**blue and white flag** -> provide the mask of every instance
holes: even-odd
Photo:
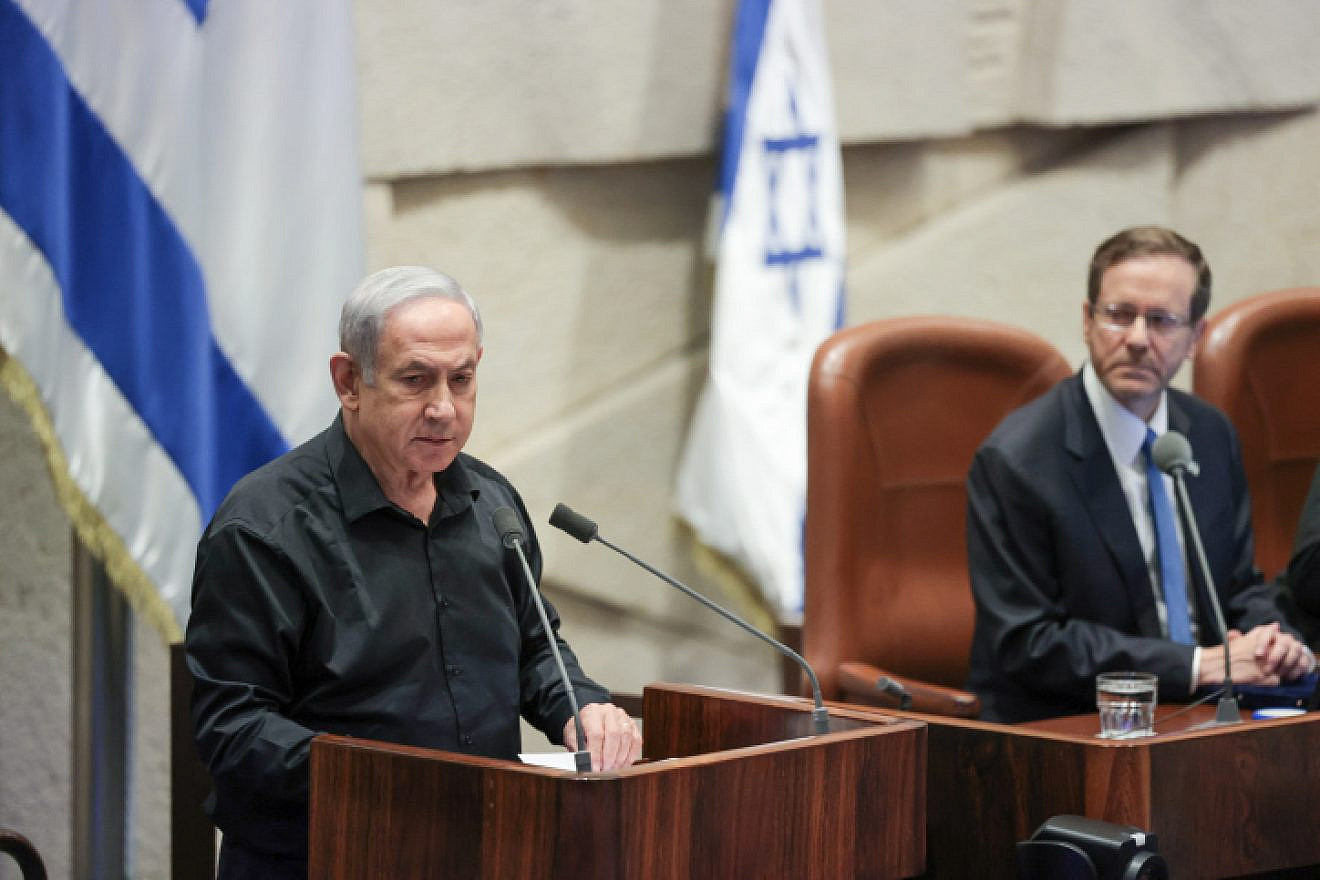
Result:
[[[811,358],[820,342],[843,324],[845,240],[841,163],[820,10],[816,0],[740,0],[736,17],[721,179],[722,197],[708,383],[701,397],[678,473],[678,506],[703,541],[743,565],[758,582],[773,608],[800,611],[803,599],[802,535],[806,476],[806,385]]]
[[[177,637],[188,612],[193,558],[202,527],[237,478],[326,426],[336,410],[326,362],[335,348],[338,307],[362,272],[363,250],[351,2],[339,0],[0,0],[0,345],[7,353],[0,379],[28,413],[45,447],[60,499],[82,538],[104,562],[112,578],[167,637]]]

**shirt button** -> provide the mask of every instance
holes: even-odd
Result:
[[[471,735],[464,735],[463,741],[466,746],[470,746],[474,743]]]
[[[462,671],[460,667],[454,665],[450,665],[447,669],[448,674],[452,676],[456,676],[460,675]]]

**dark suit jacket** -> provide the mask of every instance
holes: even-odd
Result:
[[[1162,638],[1151,584],[1133,521],[1111,458],[1078,374],[1066,379],[1042,397],[1006,417],[977,452],[968,479],[968,551],[976,614],[968,687],[982,697],[983,719],[1010,722],[1094,711],[1095,674],[1115,670],[1149,671],[1159,675],[1161,700],[1186,700],[1191,692],[1193,648]],[[1243,630],[1284,617],[1275,585],[1265,585],[1255,566],[1248,494],[1235,433],[1222,413],[1190,395],[1169,390],[1169,427],[1188,437],[1201,473],[1186,480],[1228,626]],[[1202,644],[1220,644],[1196,565],[1189,561]]]
[[[1308,641],[1313,646],[1320,643],[1320,467],[1318,465],[1300,517],[1293,552],[1285,576],[1285,580],[1293,598],[1302,612]]]

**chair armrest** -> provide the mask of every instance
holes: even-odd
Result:
[[[892,674],[871,664],[860,661],[849,661],[839,664],[837,678],[841,696],[844,701],[893,708],[907,709],[911,711],[973,719],[980,714],[980,702],[977,696],[966,691],[933,684]],[[905,701],[898,695],[904,691],[910,696],[910,705],[902,705]]]

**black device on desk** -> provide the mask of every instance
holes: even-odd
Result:
[[[1248,685],[1236,685],[1235,690],[1243,709],[1254,710],[1265,708],[1298,708],[1310,711],[1320,709],[1320,671],[1313,671],[1307,675],[1294,681],[1271,687]]]

